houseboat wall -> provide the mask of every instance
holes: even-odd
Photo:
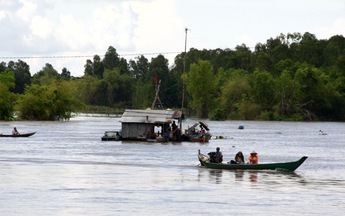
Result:
[[[153,124],[135,123],[122,123],[122,139],[125,140],[146,140],[153,132],[154,126]]]

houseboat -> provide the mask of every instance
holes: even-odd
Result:
[[[123,114],[120,121],[121,121],[122,140],[130,140],[155,141],[161,142],[168,141],[182,141],[181,131],[182,125],[182,111],[164,110],[143,110],[127,109]]]

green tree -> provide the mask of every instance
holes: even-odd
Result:
[[[130,77],[129,74],[120,74],[120,68],[115,68],[111,70],[105,70],[104,75],[104,79],[103,79],[107,84],[107,96],[108,102],[110,106],[117,106],[121,108],[126,107],[131,107],[130,102],[132,97],[133,87],[133,78]]]
[[[93,87],[90,92],[89,97],[89,105],[108,106],[110,106],[110,104],[107,96],[108,92],[108,83],[103,79],[98,79],[94,84],[93,82]]]
[[[101,60],[100,56],[96,55],[95,55],[93,59],[93,63],[92,68],[93,66],[93,75],[101,79],[103,76],[104,70],[105,68],[103,62]]]
[[[71,72],[67,69],[65,67],[62,69],[61,76],[62,78],[66,80],[69,80],[71,77]]]
[[[345,38],[341,35],[336,35],[332,37],[327,41],[327,45],[324,50],[324,66],[332,66],[336,65],[337,60],[339,56],[344,55],[345,55]]]
[[[76,89],[77,93],[76,93],[82,102],[89,105],[93,104],[94,99],[92,94],[95,90],[96,89],[96,85],[99,80],[97,77],[89,75],[85,75],[81,78],[76,80],[73,80],[75,86],[77,86]]]
[[[13,117],[15,99],[15,94],[9,91],[10,89],[14,87],[15,83],[15,77],[14,73],[10,70],[9,69],[5,69],[5,71],[0,72],[0,120],[11,120]]]
[[[48,90],[47,86],[40,86],[36,84],[32,84],[32,85],[26,87],[25,93],[21,98],[21,99],[18,104],[19,109],[20,113],[20,117],[24,119],[35,120],[51,120],[50,117],[49,107],[48,106],[49,102],[49,98],[47,93],[46,93]]]
[[[200,60],[197,64],[192,64],[190,67],[189,77],[187,85],[187,89],[193,99],[189,102],[192,109],[196,111],[198,117],[207,118],[210,110],[212,107],[214,96],[214,74],[213,70],[212,65],[209,61]]]
[[[327,78],[321,71],[314,67],[309,65],[304,64],[300,66],[296,73],[294,78],[298,83],[300,87],[301,97],[300,102],[298,107],[300,111],[307,120],[312,120],[317,119],[317,114],[321,112],[319,111],[325,108],[326,102],[325,100],[327,95],[327,90],[326,86],[327,82]]]
[[[244,44],[236,46],[235,51],[235,56],[233,62],[235,63],[234,68],[237,69],[243,69],[248,71],[252,71],[251,62],[251,58],[252,54],[249,48]]]
[[[149,79],[150,78],[149,71],[149,62],[147,58],[142,55],[135,58],[137,60],[130,60],[129,64],[130,66],[130,74],[133,78],[135,82],[135,84],[133,87],[133,92],[131,100],[132,106],[132,107],[137,108],[145,108],[150,107],[153,99],[152,96],[152,84],[153,80]]]
[[[130,68],[130,72],[131,76],[137,79],[148,76],[147,74],[149,73],[149,64],[148,60],[145,56],[141,55],[142,56],[135,57],[136,61],[132,60],[129,61]]]
[[[32,83],[34,84],[43,85],[49,85],[53,79],[54,80],[60,78],[60,74],[56,71],[52,65],[48,63],[46,63],[46,65],[40,71],[33,75],[32,79]]]
[[[103,60],[102,61],[105,68],[106,69],[110,69],[110,70],[116,67],[119,67],[120,60],[115,48],[111,46],[110,46],[107,51]]]
[[[103,78],[103,75],[105,67],[104,64],[101,59],[99,55],[94,55],[93,60],[94,61],[89,60],[89,59],[87,60],[85,65],[84,66],[84,75],[89,75],[94,76],[100,79]]]
[[[221,107],[224,107],[226,118],[238,118],[239,114],[238,109],[240,103],[244,101],[248,101],[250,96],[250,91],[251,87],[248,78],[244,76],[234,76],[234,77],[228,80],[222,88],[221,91],[221,99],[220,103]]]
[[[265,52],[260,52],[256,54],[255,55],[254,59],[255,63],[255,67],[257,70],[264,71],[271,71],[272,73],[274,65],[271,57],[272,56]]]
[[[272,75],[266,71],[257,71],[259,70],[255,71],[252,77],[251,91],[251,95],[253,99],[253,102],[259,105],[263,111],[271,111],[272,106],[275,104],[274,97],[275,85],[275,81]]]
[[[299,83],[296,82],[291,75],[292,74],[288,71],[286,70],[281,73],[281,75],[277,78],[276,82],[275,91],[275,96],[277,103],[276,105],[277,113],[284,118],[295,115],[298,113],[297,106],[300,101],[301,94],[300,89]]]
[[[8,68],[9,68],[14,72],[15,76],[15,85],[13,91],[15,93],[17,93],[22,94],[24,91],[26,85],[30,85],[31,83],[31,79],[30,68],[28,64],[21,60],[17,60],[19,61],[17,62],[10,61],[8,64]]]
[[[86,64],[84,66],[84,76],[90,76],[94,75],[93,70],[93,65],[92,61],[88,59],[87,61],[86,59]]]
[[[75,98],[75,90],[70,82],[66,81],[58,81],[56,80],[51,82],[49,86],[45,85],[41,85],[33,84],[27,87],[18,104],[20,115],[20,117],[24,119],[37,120],[60,120],[69,119],[72,112],[76,112],[82,105],[79,100]]]
[[[318,41],[315,35],[308,32],[304,33],[298,47],[298,51],[299,61],[301,62],[305,62],[314,66],[318,67],[322,66],[323,60],[324,62],[323,55],[323,51],[326,45],[325,41]]]

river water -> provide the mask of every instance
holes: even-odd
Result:
[[[226,139],[213,139],[208,143],[160,143],[101,141],[101,137],[106,130],[115,130],[120,128],[119,118],[79,116],[65,122],[31,122],[27,121],[7,122],[0,122],[0,133],[11,133],[13,127],[17,127],[20,132],[38,131],[34,136],[27,138],[0,138],[0,214],[8,216],[19,215],[33,216],[42,215],[99,215],[249,215],[342,215],[345,210],[345,167],[344,163],[345,143],[345,123],[273,122],[249,121],[205,121],[209,126],[213,135],[226,137]],[[241,150],[247,158],[252,150],[258,152],[261,163],[294,161],[305,155],[309,157],[295,172],[267,171],[252,172],[244,171],[211,170],[198,167],[197,153],[199,148],[204,154],[214,150],[219,145],[226,161],[232,160],[237,151]],[[184,128],[193,124],[196,120],[188,120],[183,124]],[[323,130],[328,135],[319,135],[319,130]],[[238,129],[238,125],[244,125],[243,131]]]

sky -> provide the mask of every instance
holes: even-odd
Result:
[[[314,34],[317,39],[328,39],[335,35],[345,35],[345,0],[339,0],[172,0],[0,0],[0,62],[5,62],[22,60],[28,64],[32,75],[37,73],[49,62],[60,74],[63,67],[70,71],[72,76],[78,77],[84,75],[84,66],[87,59],[93,59],[94,55],[104,56],[109,46],[114,47],[119,55],[129,61],[143,54],[149,61],[161,53],[169,60],[169,66],[173,65],[175,56],[184,51],[187,42],[187,52],[190,48],[201,49],[233,49],[238,45],[244,44],[253,49],[257,43],[266,43],[267,39],[276,37],[282,34],[298,32],[302,34],[306,32]],[[187,27],[187,40],[185,31]]]

